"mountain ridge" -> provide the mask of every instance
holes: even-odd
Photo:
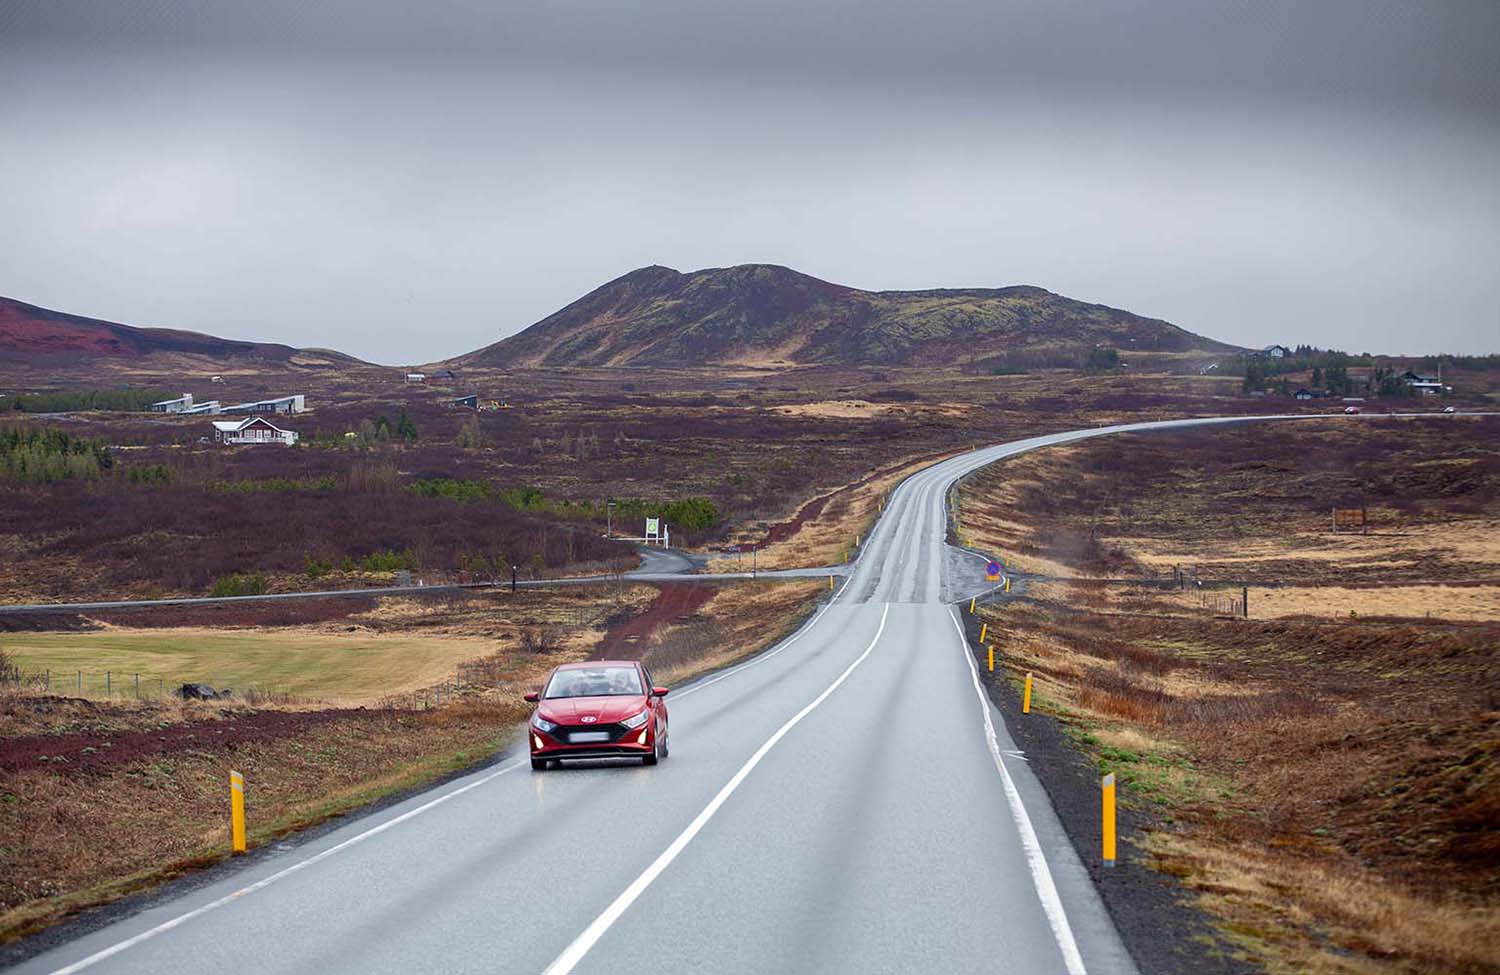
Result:
[[[199,332],[178,329],[135,326],[57,311],[0,295],[0,350],[16,361],[31,365],[99,360],[139,360],[161,355],[189,355],[224,361],[251,359],[264,363],[291,363],[295,356],[310,354],[321,358],[358,362],[355,358],[334,350],[297,348],[283,344],[227,339]]]
[[[455,364],[510,367],[657,366],[955,365],[1017,354],[1080,354],[1100,344],[1135,352],[1232,351],[1234,346],[1197,335],[1168,322],[1062,296],[1036,286],[869,291],[827,281],[775,264],[747,264],[683,272],[659,264],[638,268],[604,284],[519,333],[451,360]]]

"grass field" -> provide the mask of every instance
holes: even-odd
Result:
[[[105,697],[105,671],[110,671],[114,697],[134,696],[134,674],[140,674],[143,695],[191,682],[246,691],[252,689],[337,704],[369,704],[391,694],[429,686],[451,676],[459,664],[495,652],[495,642],[478,638],[367,633],[339,635],[282,630],[228,632],[197,628],[165,630],[107,630],[94,632],[9,634],[0,641],[28,674],[51,670],[54,689],[61,693],[76,693],[77,673],[83,672],[82,697]]]

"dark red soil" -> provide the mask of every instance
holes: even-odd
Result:
[[[658,595],[642,614],[610,627],[603,639],[590,655],[590,659],[639,659],[650,647],[650,638],[658,629],[689,618],[713,597],[715,590],[705,585],[672,583],[660,586]]]
[[[233,751],[240,743],[263,743],[270,740],[300,736],[313,728],[336,720],[361,719],[375,714],[361,708],[301,712],[267,711],[237,713],[225,711],[219,719],[167,725],[158,729],[99,733],[37,735],[0,739],[0,774],[42,769],[64,774],[104,773],[124,766],[186,751]]]

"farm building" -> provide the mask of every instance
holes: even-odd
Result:
[[[279,444],[289,446],[296,443],[298,435],[295,431],[285,430],[276,426],[260,415],[236,421],[214,421],[215,438],[218,442],[226,444]]]
[[[216,400],[212,400],[201,403],[195,404],[189,408],[178,411],[184,415],[218,414],[222,412],[222,407],[220,401]]]
[[[150,404],[146,409],[151,412],[168,413],[181,413],[192,409],[194,405],[192,393],[185,393],[180,397]]]
[[[233,414],[297,414],[306,410],[304,393],[286,396],[231,405],[222,408],[222,413]]]
[[[407,372],[404,377],[404,381],[409,384],[418,384],[425,383],[427,377],[424,373],[416,372]]]
[[[478,401],[477,394],[474,394],[454,399],[450,402],[450,406],[457,408],[478,409]]]
[[[438,380],[449,381],[456,379],[454,372],[448,369],[440,369],[431,374],[431,378]]]
[[[1292,351],[1285,346],[1273,344],[1265,347],[1256,353],[1257,356],[1267,358],[1285,358],[1292,355]]]

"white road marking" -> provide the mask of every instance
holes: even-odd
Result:
[[[765,741],[682,832],[672,842],[544,971],[544,975],[564,975],[570,973],[620,917],[696,836],[766,755],[791,729],[829,697],[871,653],[883,634],[889,610],[886,604],[876,633],[864,651],[820,694],[781,726]]]
[[[523,763],[518,761],[500,768],[476,780],[380,824],[336,845],[222,897],[153,927],[55,971],[51,975],[70,975],[88,968],[115,955],[251,893],[263,889],[284,878],[429,810],[439,805],[520,767]]]
[[[849,578],[845,577],[832,599],[797,631],[773,649],[759,654],[747,661],[720,673],[710,678],[696,683],[675,695],[679,700],[719,682],[743,670],[770,659],[777,655],[811,631],[818,621],[837,601],[849,584]]]
[[[950,611],[950,617],[958,633],[960,649],[968,664],[975,692],[979,699],[988,747],[1000,776],[1039,899],[1070,975],[1086,975],[1086,970],[1054,881],[1036,833],[1017,788],[1004,763],[990,712],[990,703],[981,686],[976,665],[968,649],[967,641],[958,618]]]

